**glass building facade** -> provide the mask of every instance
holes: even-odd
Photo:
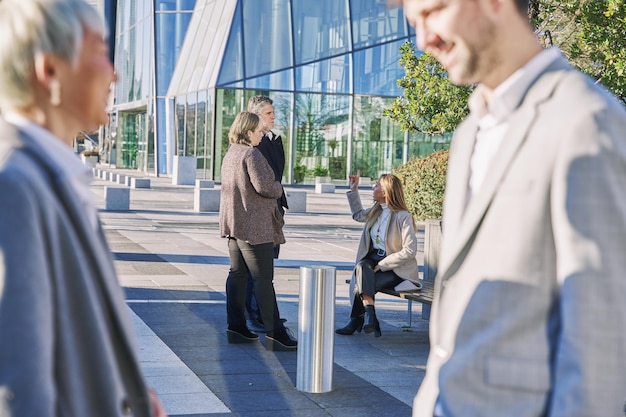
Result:
[[[381,114],[402,91],[395,82],[405,74],[398,63],[400,46],[414,36],[400,8],[388,8],[385,0],[189,0],[118,0],[115,30],[115,66],[119,76],[110,124],[106,129],[105,152],[110,163],[159,175],[170,175],[175,156],[195,156],[197,161],[197,177],[220,181],[221,163],[228,146],[228,130],[236,114],[246,108],[247,100],[254,95],[267,95],[273,99],[276,113],[275,133],[282,134],[287,160],[285,183],[312,183],[315,176],[327,176],[337,183],[345,183],[348,175],[360,168],[362,176],[375,178],[410,159],[448,146],[448,138],[408,134]]]

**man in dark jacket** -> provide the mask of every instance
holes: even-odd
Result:
[[[248,111],[257,114],[262,121],[264,134],[261,142],[255,147],[264,155],[274,172],[276,181],[282,182],[283,173],[285,165],[285,154],[281,136],[275,134],[271,129],[274,128],[275,115],[272,98],[264,96],[252,96],[248,103]],[[251,330],[259,332],[264,332],[265,328],[260,318],[260,314],[254,294],[253,287],[253,282],[251,278],[248,281],[248,286],[246,296],[246,307],[249,318],[248,326]],[[282,195],[277,200],[278,209],[283,216],[286,208],[288,210],[287,200],[283,189]],[[280,245],[274,245],[274,258],[277,259],[279,255]]]

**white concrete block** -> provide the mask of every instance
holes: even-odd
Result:
[[[130,189],[123,187],[115,187],[105,186],[104,190],[105,210],[125,211],[129,210]]]
[[[142,178],[132,178],[131,181],[131,188],[151,188],[150,183],[150,179]]]
[[[214,188],[215,186],[215,184],[213,180],[206,180],[196,179],[195,183],[195,187],[198,188]]]
[[[173,167],[172,184],[177,185],[194,185],[196,178],[196,174],[197,166],[196,157],[192,156],[184,156],[176,155],[173,159]]]
[[[218,212],[220,205],[220,190],[216,189],[198,188],[194,188],[194,212]]]
[[[306,191],[289,191],[285,191],[286,196],[287,200],[287,203],[289,207],[288,211],[294,213],[306,213]]]
[[[315,192],[319,194],[322,193],[334,193],[335,191],[335,186],[334,184],[324,183],[318,183],[320,184],[315,184]]]

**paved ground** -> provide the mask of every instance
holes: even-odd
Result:
[[[193,186],[172,186],[170,178],[151,178],[151,189],[130,189],[130,211],[116,212],[101,210],[101,216],[137,331],[142,366],[150,383],[159,394],[170,416],[238,416],[249,417],[272,416],[410,416],[412,400],[422,380],[428,351],[428,322],[421,319],[421,305],[414,302],[412,327],[407,329],[407,302],[384,294],[377,297],[377,316],[381,320],[382,338],[361,334],[350,336],[334,335],[334,366],[332,392],[320,394],[304,393],[296,389],[297,352],[266,352],[263,335],[260,343],[245,345],[229,345],[226,340],[225,281],[229,265],[226,242],[218,234],[218,214],[193,212]],[[344,326],[349,314],[348,286],[345,281],[350,275],[362,226],[351,219],[344,188],[333,194],[315,194],[313,188],[298,188],[307,192],[307,213],[286,213],[285,235],[287,240],[275,265],[275,285],[281,316],[288,319],[287,326],[298,334],[299,267],[305,265],[331,265],[336,267],[336,327]],[[103,209],[103,187],[118,185],[95,178],[93,192],[99,207]],[[371,191],[364,187],[361,192],[365,204],[371,204]],[[420,252],[423,244],[423,231],[419,231]]]

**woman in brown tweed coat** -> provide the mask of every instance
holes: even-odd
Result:
[[[252,113],[243,111],[237,115],[229,132],[230,145],[222,164],[222,175],[220,217],[220,236],[228,238],[228,243],[231,265],[226,284],[228,328],[227,333],[229,343],[245,343],[258,341],[258,336],[247,328],[245,316],[245,295],[248,276],[253,277],[255,294],[267,333],[265,346],[269,350],[296,350],[297,344],[283,324],[280,319],[273,282],[273,246],[285,242],[282,230],[284,222],[275,200],[282,195],[282,186],[275,178],[274,173],[266,159],[254,146],[258,144],[262,138],[261,124],[258,116]]]

